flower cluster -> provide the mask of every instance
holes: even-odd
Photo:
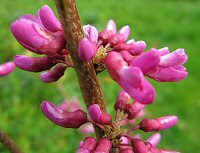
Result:
[[[18,55],[14,57],[14,62],[16,66],[24,70],[32,72],[37,72],[48,71],[41,74],[40,79],[44,82],[48,83],[56,81],[64,75],[66,68],[73,66],[69,55],[69,51],[65,47],[66,44],[62,27],[60,23],[57,19],[53,12],[49,7],[45,5],[38,11],[38,15],[37,17],[30,14],[25,15],[21,17],[17,20],[11,25],[11,31],[20,44],[28,50],[37,54],[44,55],[41,57],[30,57],[22,55]]]
[[[160,142],[161,136],[158,132],[148,139],[144,141],[137,137],[134,131],[141,130],[147,132],[152,132],[165,130],[172,127],[177,124],[178,120],[177,116],[166,116],[154,119],[143,119],[139,124],[131,123],[130,129],[126,129],[128,121],[132,121],[140,118],[139,113],[147,106],[136,101],[129,104],[131,97],[123,90],[119,95],[115,103],[114,107],[116,111],[116,117],[115,122],[108,113],[103,113],[100,109],[99,105],[95,104],[91,105],[88,110],[90,118],[86,115],[88,114],[79,108],[81,107],[77,107],[76,103],[70,105],[70,103],[65,103],[58,106],[58,107],[51,103],[52,102],[45,101],[42,103],[41,108],[45,116],[54,123],[63,127],[68,128],[78,128],[87,123],[91,123],[97,126],[103,130],[105,134],[103,139],[98,140],[92,137],[87,137],[84,141],[80,143],[80,147],[76,153],[109,153],[111,150],[111,148],[118,149],[122,153],[177,153],[179,152],[166,150],[156,148],[156,145]]]
[[[144,76],[146,76],[160,82],[173,82],[183,80],[188,74],[185,67],[183,65],[187,60],[188,58],[184,50],[185,49],[178,49],[171,53],[167,47],[161,49],[157,49],[153,48],[146,52],[144,52],[147,44],[143,41],[135,41],[134,39],[128,40],[130,34],[130,30],[129,26],[124,26],[117,32],[115,21],[111,20],[107,24],[105,29],[99,33],[95,27],[90,25],[84,26],[84,30],[87,36],[80,42],[79,47],[79,56],[82,60],[87,61],[93,59],[94,63],[98,65],[104,64],[108,70],[112,79],[116,81],[131,97],[143,104],[148,104],[152,103],[155,99],[156,94],[153,86],[148,82]]]
[[[0,65],[0,77],[8,75],[13,72],[15,68],[15,64],[12,62],[7,62],[5,63]]]
[[[77,153],[108,153],[113,149],[117,149],[121,153],[178,153],[175,151],[170,151],[156,148],[156,146],[159,142],[161,137],[158,133],[155,134],[147,140],[143,140],[135,136],[135,131],[140,130],[147,132],[152,132],[164,130],[172,127],[177,124],[178,120],[177,116],[166,116],[154,119],[143,119],[139,124],[135,124],[135,120],[140,118],[141,113],[147,105],[155,102],[156,93],[154,88],[145,77],[148,77],[159,82],[174,82],[182,80],[187,77],[188,73],[184,65],[188,58],[184,49],[178,49],[170,53],[167,47],[160,49],[153,48],[148,51],[144,52],[147,44],[143,41],[136,41],[133,39],[128,40],[130,33],[130,26],[124,26],[117,32],[116,24],[113,20],[109,20],[105,28],[100,32],[93,26],[89,25],[83,26],[85,36],[78,45],[78,55],[81,60],[85,62],[92,61],[97,73],[107,69],[112,79],[118,83],[123,90],[119,95],[115,103],[114,107],[116,111],[116,119],[113,121],[112,117],[107,113],[101,111],[100,106],[94,101],[92,105],[88,108],[89,115],[79,107],[72,107],[65,103],[57,107],[52,103],[46,100],[42,103],[41,108],[45,116],[54,123],[65,128],[79,128],[89,123],[99,127],[104,131],[104,137],[99,140],[92,137],[88,137],[81,143]],[[29,57],[21,55],[17,55],[14,59],[14,63],[20,68],[28,71],[35,72],[47,71],[40,75],[41,80],[48,83],[56,81],[64,75],[66,68],[73,67],[70,54],[70,50],[66,47],[66,43],[63,30],[59,22],[52,11],[48,6],[43,6],[39,11],[37,17],[30,15],[25,15],[14,22],[11,26],[11,30],[13,34],[22,46],[34,53],[44,55],[41,57]],[[131,125],[131,129],[126,129],[127,124]],[[128,102],[133,99],[132,103]]]

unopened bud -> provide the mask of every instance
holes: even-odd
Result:
[[[54,123],[66,128],[78,128],[82,125],[87,122],[87,115],[84,111],[80,110],[75,110],[77,111],[71,112],[63,111],[63,110],[57,107],[52,103],[47,101],[44,101],[41,105],[41,109],[45,116]]]
[[[100,105],[94,104],[90,106],[88,110],[89,113],[92,120],[97,123],[103,125],[108,125],[112,123],[112,119],[110,115],[106,113],[102,112],[99,106]]]
[[[118,110],[118,108],[121,112],[123,110],[130,99],[130,97],[128,93],[124,91],[121,91],[119,95],[118,96],[117,100],[114,106],[115,110]]]
[[[143,119],[139,125],[140,125],[140,129],[146,132],[158,131],[167,129],[173,127],[171,126],[175,126],[178,122],[178,117],[176,116],[164,116],[166,117],[162,117],[157,119]]]

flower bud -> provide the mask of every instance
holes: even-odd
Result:
[[[141,53],[145,50],[146,46],[146,43],[143,41],[139,41],[135,42],[132,38],[132,40],[130,40],[126,43],[124,43],[120,44],[120,43],[114,46],[113,45],[113,50],[117,51],[121,51],[125,50],[131,54],[132,55],[137,55]]]
[[[124,41],[128,41],[127,40],[130,34],[130,27],[129,26],[125,26],[121,28],[118,33],[123,35],[124,39]]]
[[[50,83],[55,82],[61,78],[64,74],[65,71],[67,67],[64,65],[60,65],[62,64],[55,66],[53,69],[43,73],[40,75],[40,79],[45,83]]]
[[[186,70],[184,66],[170,67],[164,67],[158,66],[158,67],[154,69],[154,70],[149,73],[148,72],[148,76],[157,81],[162,82],[175,82],[180,81],[184,79],[188,76],[188,72]]]
[[[96,139],[92,137],[89,137],[85,138],[78,151],[76,152],[79,153],[89,153],[93,152],[96,148],[97,144],[98,143]]]
[[[14,36],[22,46],[29,50],[34,52],[38,54],[55,55],[56,55],[58,51],[62,50],[65,46],[65,41],[64,37],[63,32],[59,31],[54,33],[47,30],[42,27],[44,26],[40,24],[37,18],[35,18],[31,15],[26,15],[24,16],[12,23],[11,27],[11,31]]]
[[[95,133],[93,125],[91,123],[87,123],[83,125],[82,125],[79,130],[81,133],[86,134],[91,134]]]
[[[53,12],[49,6],[45,5],[38,11],[38,18],[40,22],[48,31],[53,32],[63,31],[62,28],[61,24],[60,23]]]
[[[128,150],[128,149],[132,150],[131,143],[131,141],[127,138],[123,136],[120,138],[121,143],[119,144],[122,144],[118,146],[120,147],[118,147],[120,151],[120,152],[121,153],[121,151]],[[125,153],[125,152],[124,151],[124,153]]]
[[[132,54],[137,55],[141,53],[145,50],[146,46],[146,43],[143,41],[138,41],[134,43],[133,43],[130,50],[129,50]],[[132,44],[129,44],[129,42],[126,43],[130,45]]]
[[[88,38],[83,38],[79,44],[78,51],[78,55],[80,59],[86,62],[87,62],[92,59],[95,55],[96,54],[96,50],[92,42],[87,39]]]
[[[3,76],[9,75],[9,74],[13,72],[15,68],[15,64],[12,62],[6,62],[8,63],[1,64],[0,67],[0,77]]]
[[[99,35],[99,40],[103,41],[104,44],[108,43],[110,40],[111,39],[112,39],[117,32],[116,24],[113,20],[109,20],[106,27]]]
[[[110,115],[106,113],[102,112],[99,106],[100,105],[94,104],[90,106],[88,110],[89,113],[92,120],[97,123],[103,125],[108,125],[112,123],[112,119]]]
[[[121,91],[117,98],[117,101],[116,101],[114,106],[115,110],[118,110],[118,108],[121,112],[123,110],[130,99],[130,96],[128,95],[129,94],[124,91]]]
[[[165,48],[162,48],[158,50],[161,57],[162,56],[169,54],[170,52],[168,47],[163,47]]]
[[[147,142],[151,143],[153,147],[154,146],[155,148],[156,145],[160,143],[161,139],[161,134],[159,133],[155,133],[155,134],[148,138],[146,141]]]
[[[133,139],[132,142],[133,152],[136,153],[148,153],[148,149],[149,150],[145,143],[141,140],[139,139]]]
[[[142,109],[146,106],[138,102],[135,102],[131,104],[127,104],[124,110],[124,113],[128,114],[128,119],[131,120],[135,118],[136,118],[136,116],[140,113],[141,109]]]
[[[39,57],[30,57],[21,55],[17,55],[16,57],[15,55],[14,61],[15,65],[20,68],[27,71],[35,72],[39,72],[51,69],[51,67],[53,67],[56,63],[54,59],[48,56],[41,57],[37,58]]]
[[[120,53],[125,61],[128,63],[131,63],[135,58],[129,51],[123,50],[124,51],[120,51]]]
[[[140,124],[140,129],[146,132],[158,131],[167,129],[173,127],[171,126],[175,126],[178,122],[178,117],[176,116],[164,116],[166,117],[162,117],[157,119],[144,119],[140,122],[139,126]]]
[[[119,45],[125,42],[125,40],[126,42],[130,34],[130,27],[129,26],[125,26],[123,27],[122,27],[118,33],[110,40],[110,43],[112,47]]]
[[[173,66],[172,67],[181,65],[185,63],[187,61],[188,57],[184,50],[185,49],[178,49],[175,51],[170,53],[163,56],[161,56],[161,60],[159,64],[160,65],[165,67],[169,67]]]
[[[124,66],[118,73],[120,80],[119,78],[119,82],[118,82],[123,89],[124,90],[134,99],[139,102],[143,104],[149,104],[153,102],[155,98],[156,95],[154,87],[145,79],[143,74],[139,68],[137,67],[136,67],[128,66],[130,67]]]
[[[63,111],[63,110],[57,107],[53,104],[51,102],[45,101],[41,104],[41,109],[45,116],[54,123],[63,127],[68,128],[78,128],[82,125],[87,122],[87,115],[84,111],[80,110],[75,110],[77,111],[71,112]]]
[[[105,62],[106,65],[108,69],[109,73],[112,78],[113,79],[118,82],[119,82],[119,76],[118,71],[121,71],[119,70],[123,68],[122,67],[127,65],[127,64],[124,60],[121,54],[117,52],[112,51],[114,52],[109,52],[106,57]]]
[[[101,139],[95,151],[93,152],[96,153],[110,153],[110,151],[112,147],[112,143],[109,139],[105,138],[104,138],[102,139]]]
[[[159,52],[155,49],[151,49],[150,51],[146,52],[139,56],[135,59],[133,60],[131,64],[132,66],[136,66],[140,68],[144,74],[144,75],[148,73],[148,72],[153,70],[153,69],[157,67],[160,62],[160,57]]]
[[[83,28],[85,32],[87,37],[91,42],[96,43],[97,43],[98,39],[98,30],[93,26],[89,25],[85,25],[84,27],[83,25]]]

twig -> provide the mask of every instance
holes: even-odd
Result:
[[[12,153],[23,153],[21,151],[12,139],[0,128],[0,142],[8,149],[10,149],[8,150]]]

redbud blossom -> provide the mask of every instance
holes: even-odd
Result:
[[[152,49],[149,51],[144,53],[140,56],[139,56],[135,59],[133,60],[131,64],[132,66],[136,66],[140,68],[144,75],[146,75],[146,74],[157,66],[158,66],[158,65],[160,61],[160,57],[159,53],[156,49]]]
[[[147,142],[151,143],[153,147],[154,146],[155,148],[156,145],[160,143],[161,139],[161,134],[159,133],[155,133],[155,134],[148,138],[146,141]]]
[[[89,25],[85,25],[84,27],[83,25],[83,28],[87,38],[92,42],[95,43],[97,43],[98,39],[98,30],[93,26]]]
[[[149,150],[145,143],[141,140],[139,139],[133,139],[132,142],[133,152],[136,153],[148,153],[148,149]]]
[[[57,18],[51,9],[52,8],[50,8],[46,5],[44,5],[38,12],[38,18],[41,24],[49,31],[53,32],[62,31],[62,27],[60,23],[57,19]]]
[[[77,110],[81,109],[81,107],[77,98],[75,97],[73,98],[69,101],[68,100],[63,102],[58,105],[58,108],[63,110],[64,111],[73,112]],[[85,134],[89,134],[94,133],[94,128],[92,124],[91,123],[87,123],[83,125],[78,129],[81,133]]]
[[[35,72],[39,72],[51,69],[51,67],[53,67],[56,63],[54,59],[49,56],[39,57],[30,57],[21,55],[17,55],[16,57],[15,55],[14,61],[15,65],[20,68],[27,71]]]
[[[98,143],[96,139],[92,137],[89,137],[85,138],[83,142],[80,146],[80,147],[77,152],[78,153],[89,153],[93,152],[96,148],[97,144]]]
[[[48,21],[52,20],[56,20],[52,17],[51,13],[49,16],[45,15],[47,17],[45,18],[41,18],[40,17],[41,23],[39,22],[38,18],[35,17],[31,15],[27,15],[23,16],[14,22],[11,26],[11,31],[12,33],[21,45],[25,47],[25,48],[38,54],[56,55],[58,51],[59,51],[65,47],[65,41],[63,33],[63,31],[57,30],[59,31],[55,31],[53,29],[46,25],[47,21],[43,21],[43,19],[45,19],[49,17]],[[45,22],[45,26],[41,24]],[[50,30],[50,29],[54,31],[48,31]]]
[[[142,53],[145,49],[146,47],[146,43],[143,41],[138,41],[133,43],[130,41],[128,41],[127,44],[129,44],[131,47],[130,52],[135,55]]]
[[[114,106],[115,110],[119,110],[122,111],[123,110],[130,99],[130,97],[127,92],[123,91],[121,91],[117,98],[117,99]]]
[[[135,118],[145,106],[145,105],[142,104],[138,102],[135,102],[131,104],[128,104],[125,106],[124,113],[128,114],[128,119],[131,120]]]
[[[40,75],[40,79],[44,82],[46,83],[50,83],[55,82],[63,76],[65,71],[67,67],[64,65],[60,64],[60,65],[55,66],[53,69],[43,73]]]
[[[143,119],[139,125],[140,125],[140,129],[146,132],[158,131],[167,129],[173,127],[171,126],[175,126],[178,122],[178,117],[174,116],[167,116],[163,117],[155,119]]]
[[[84,40],[83,38],[79,44],[78,50],[78,54],[79,58],[86,62],[87,62],[93,58],[95,56],[96,52],[96,48],[92,42],[86,38],[84,38]]]
[[[130,34],[130,27],[129,26],[125,26],[123,27],[122,27],[116,35],[111,39],[109,43],[110,43],[112,47],[117,46],[115,45],[119,45],[125,42],[125,40],[126,42]]]
[[[3,76],[4,76],[8,75],[13,72],[15,68],[15,64],[12,62],[6,62],[8,63],[0,64],[0,77]]]
[[[137,55],[141,53],[145,50],[146,46],[146,43],[143,41],[138,41],[136,42],[132,39],[130,40],[126,43],[118,44],[113,47],[113,50],[116,51],[121,51],[125,50],[129,52],[129,53],[133,55]]]
[[[110,153],[110,151],[112,147],[112,143],[109,139],[105,138],[104,138],[100,140],[98,145],[95,151],[93,152],[96,153]]]
[[[109,20],[106,27],[99,35],[99,40],[105,42],[103,43],[108,43],[114,36],[117,32],[116,24],[113,20]]]
[[[87,115],[84,111],[80,110],[80,109],[73,112],[70,112],[64,111],[61,109],[57,107],[52,103],[47,101],[44,101],[41,105],[41,109],[45,116],[54,123],[66,128],[78,128],[82,125],[87,122]]]
[[[116,52],[112,51],[114,52],[109,52],[107,56],[106,55],[105,63],[107,67],[111,77],[116,81],[119,82],[119,76],[118,71],[119,71],[124,67],[122,66],[126,66],[128,65],[124,60],[121,54],[117,52]]]
[[[152,85],[145,79],[143,74],[141,70],[137,67],[129,66],[127,66],[127,64],[124,60],[120,53],[114,51],[109,53],[108,54],[106,58],[105,63],[107,67],[112,78],[119,83],[119,84],[131,97],[137,101],[138,101],[143,104],[148,104],[153,102],[155,98],[155,91]]]
[[[150,72],[149,72],[148,76],[152,78],[157,81],[164,82],[173,82],[182,80],[186,78],[188,74],[185,67],[181,65],[183,65],[187,61],[188,57],[185,52],[184,49],[177,49],[176,51],[169,53],[169,52],[168,48],[164,48],[160,50],[159,51],[162,56],[161,55],[161,60],[158,66]]]
[[[102,112],[99,106],[100,105],[94,104],[90,106],[88,110],[89,113],[92,120],[97,123],[103,125],[107,125],[111,124],[112,120],[111,116],[109,114]]]
[[[156,95],[154,87],[146,80],[142,72],[138,67],[134,67],[130,66],[129,67],[125,66],[119,71],[118,75],[119,74],[120,79],[119,83],[122,88],[133,98],[137,101],[143,104],[149,104],[153,102],[155,98],[155,94]]]
[[[128,51],[124,50],[122,51],[120,51],[120,53],[124,60],[129,64],[136,58]]]

